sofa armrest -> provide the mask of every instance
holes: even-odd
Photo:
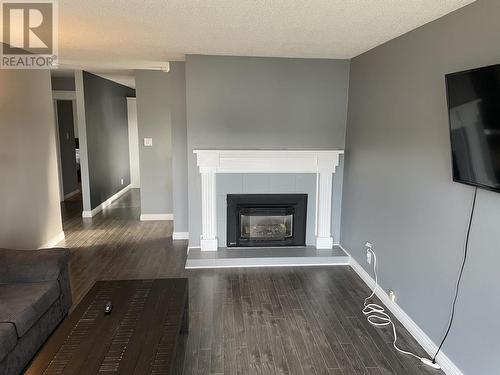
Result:
[[[20,250],[0,249],[0,283],[10,283],[39,282],[57,280],[63,272],[67,272],[69,257],[69,253],[68,249],[56,248],[54,249],[28,250]]]

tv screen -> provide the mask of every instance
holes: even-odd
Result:
[[[446,81],[453,168],[453,180],[459,182],[500,192],[500,64],[446,75]]]

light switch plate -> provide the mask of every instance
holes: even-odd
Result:
[[[144,138],[144,146],[149,147],[151,147],[153,145],[153,141],[152,138]]]

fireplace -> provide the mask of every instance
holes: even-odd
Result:
[[[307,194],[227,194],[227,247],[264,247],[287,246],[305,246],[307,203]]]
[[[192,151],[196,156],[196,162],[199,169],[201,181],[201,226],[200,247],[202,251],[217,251],[219,247],[219,242],[217,226],[217,173],[236,173],[241,174],[262,173],[277,174],[284,173],[291,174],[314,173],[316,177],[316,193],[314,205],[314,225],[308,224],[314,227],[315,245],[317,249],[332,249],[334,241],[331,231],[332,227],[332,188],[333,177],[337,170],[343,150],[331,149],[282,149],[268,150],[242,149],[238,150],[220,149],[196,149]],[[231,246],[238,246],[234,222],[231,231]],[[294,226],[298,223],[295,219]]]

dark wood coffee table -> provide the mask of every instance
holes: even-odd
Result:
[[[182,369],[186,334],[188,330],[188,279],[158,279],[152,280],[101,281],[96,283],[76,308],[57,329],[39,353],[25,374],[142,374],[182,374]],[[111,313],[106,315],[104,311],[107,300],[114,304]]]

